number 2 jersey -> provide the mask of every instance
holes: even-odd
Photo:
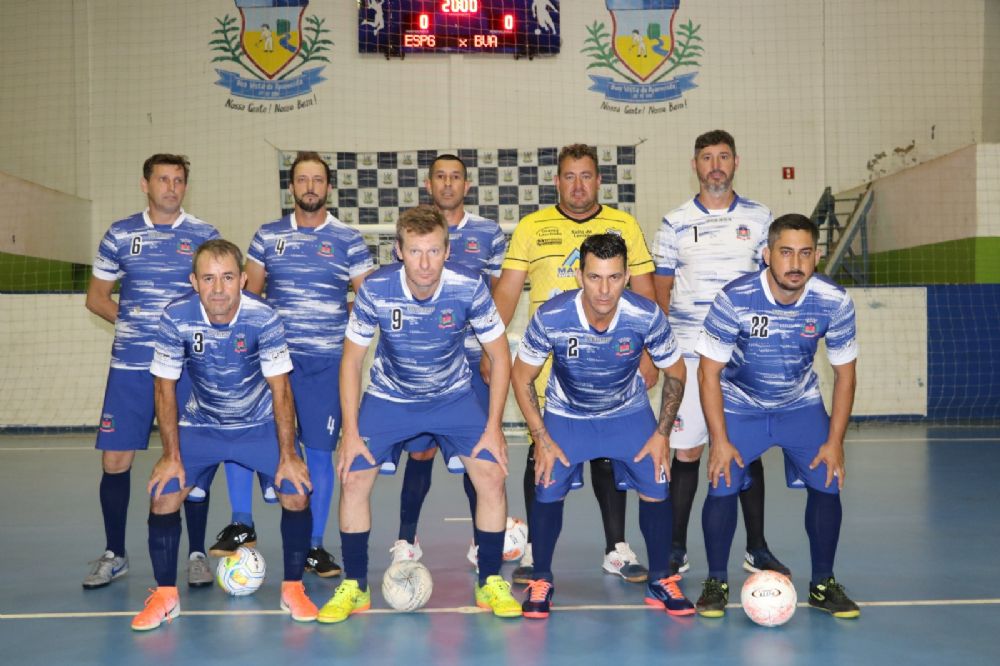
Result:
[[[92,270],[94,277],[107,281],[120,281],[119,306],[111,358],[111,367],[129,370],[148,370],[152,359],[160,317],[166,305],[176,298],[192,290],[189,278],[194,253],[203,242],[220,237],[216,228],[182,211],[173,225],[153,225],[147,210],[111,224],[99,245]]]
[[[858,356],[854,304],[848,293],[824,275],[812,275],[798,301],[789,305],[778,304],[771,293],[765,270],[740,277],[726,285],[716,298],[706,318],[696,349],[699,354],[726,365],[721,376],[725,411],[737,413],[758,413],[762,410],[791,410],[823,403],[813,363],[820,337],[826,339],[828,359],[832,365],[848,364]]]

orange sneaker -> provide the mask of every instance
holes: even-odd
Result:
[[[180,607],[178,594],[176,586],[162,586],[150,590],[151,594],[145,601],[145,608],[132,619],[131,628],[137,631],[146,631],[154,629],[160,626],[165,619],[168,623],[180,614]]]
[[[291,614],[293,620],[300,622],[311,622],[316,620],[319,610],[306,594],[302,581],[283,581],[282,586],[280,607]]]

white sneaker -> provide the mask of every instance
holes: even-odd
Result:
[[[472,543],[469,547],[467,554],[467,560],[476,568],[478,573],[478,546]]]
[[[418,543],[411,544],[404,540],[397,540],[390,549],[393,564],[403,561],[419,561],[422,556],[422,550]]]
[[[638,562],[638,558],[626,542],[616,543],[615,549],[605,555],[602,567],[605,572],[620,576],[629,582],[637,583],[644,582],[648,579],[648,570]]]
[[[214,580],[209,561],[204,553],[195,552],[190,554],[189,559],[187,572],[188,578],[188,585],[191,587],[203,587],[211,585]]]
[[[91,563],[92,569],[83,581],[82,586],[86,589],[94,589],[106,586],[116,579],[126,574],[129,568],[129,562],[127,554],[118,557],[110,550],[104,553],[101,557]]]

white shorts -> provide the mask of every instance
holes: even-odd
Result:
[[[690,449],[708,443],[708,433],[707,426],[701,406],[697,372],[700,358],[691,359],[685,356],[684,360],[687,372],[687,378],[684,395],[669,440],[671,449]]]

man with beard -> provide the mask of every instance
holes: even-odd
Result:
[[[696,138],[692,165],[700,184],[700,191],[694,198],[665,216],[654,241],[653,253],[656,266],[654,281],[657,301],[668,316],[683,351],[689,377],[695,377],[699,357],[694,348],[705,317],[716,293],[731,280],[760,268],[772,214],[765,206],[740,196],[733,191],[733,178],[739,163],[733,137],[725,130],[713,130]],[[671,469],[671,493],[674,515],[671,567],[673,573],[683,573],[689,569],[687,554],[687,529],[698,482],[700,459],[709,437],[697,390],[686,392],[669,441],[675,453]],[[764,536],[764,484],[762,463],[758,460],[751,465],[747,486],[740,494],[747,536],[747,543],[744,566],[748,571],[771,570],[790,575],[790,571],[769,551]]]

